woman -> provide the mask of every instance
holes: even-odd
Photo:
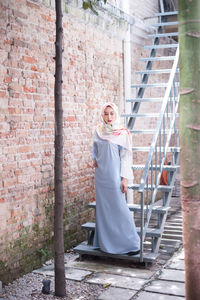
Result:
[[[133,255],[139,253],[140,241],[138,234],[137,235],[135,224],[125,200],[125,194],[127,190],[127,180],[132,179],[131,160],[131,148],[132,146],[130,133],[118,123],[120,120],[116,104],[108,102],[102,107],[101,116],[101,124],[98,125],[95,131],[92,155],[95,172],[96,209],[96,226],[93,246],[105,252],[113,254],[126,254]]]

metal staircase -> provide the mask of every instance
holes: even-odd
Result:
[[[168,22],[167,19],[169,15],[177,15],[177,12],[158,13],[157,15],[159,22],[153,25],[155,29],[155,34],[148,35],[152,41],[152,45],[144,47],[149,53],[149,57],[140,59],[146,63],[145,70],[136,72],[140,77],[140,83],[130,86],[134,89],[136,89],[135,98],[126,100],[131,106],[130,113],[121,115],[126,118],[126,123],[136,142],[141,140],[141,135],[144,135],[142,140],[146,139],[148,146],[133,146],[133,151],[138,157],[137,161],[142,161],[141,163],[132,166],[133,171],[138,182],[129,186],[134,192],[134,194],[138,193],[139,197],[136,196],[138,204],[128,204],[130,211],[134,212],[134,217],[140,238],[140,254],[132,256],[106,254],[93,248],[92,245],[95,227],[95,223],[88,222],[81,227],[88,231],[88,240],[73,249],[81,255],[86,254],[101,256],[107,256],[148,263],[156,261],[168,211],[170,207],[170,201],[174,184],[176,171],[179,163],[179,145],[177,124],[179,96],[178,95],[179,82],[178,69],[179,52],[178,43],[173,39],[178,37],[178,32],[165,32],[165,27],[177,25],[177,22]],[[162,171],[168,171],[168,185],[160,185]],[[172,55],[164,55],[157,52],[159,51],[167,51],[176,52]],[[159,91],[159,97],[154,95],[150,97],[151,89]],[[167,68],[162,65],[165,61],[171,62],[173,66]],[[161,82],[159,76],[167,78],[167,82]],[[95,208],[96,204],[94,202],[89,204],[89,208]],[[145,124],[144,118],[148,127],[141,129],[141,125]],[[159,68],[152,68],[156,62],[159,63]],[[166,42],[167,38],[171,43],[162,43],[162,39]],[[159,82],[155,84],[155,77],[159,78]],[[166,165],[166,158],[172,163]],[[159,202],[158,199],[158,194],[162,194]],[[159,109],[159,113],[154,111]],[[160,94],[162,89],[163,95]]]

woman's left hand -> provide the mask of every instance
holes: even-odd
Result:
[[[128,188],[127,179],[125,178],[123,178],[121,182],[121,187],[120,185],[121,191],[122,193],[126,193]]]

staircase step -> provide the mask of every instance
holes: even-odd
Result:
[[[155,16],[165,16],[178,15],[178,11],[170,11],[172,12],[168,12],[156,13]]]
[[[147,70],[137,71],[134,73],[139,74],[160,74],[167,73],[171,73],[171,69],[160,69],[158,70]],[[179,71],[179,69],[177,69],[177,74]]]
[[[163,98],[137,98],[133,99],[128,99],[126,100],[127,104],[128,102],[132,103],[139,102],[162,102],[163,100]],[[175,98],[176,102],[178,99],[179,98]]]
[[[163,87],[167,87],[168,85],[168,83],[156,83],[148,84],[144,84],[140,83],[142,84],[131,84],[131,88],[146,88],[151,87],[149,88],[154,87],[160,87],[158,88]]]
[[[177,226],[165,225],[165,230],[168,231],[174,230],[177,231],[182,231],[183,229],[182,225]]]
[[[170,26],[178,25],[178,21],[175,21],[171,22],[164,22],[152,24],[153,27],[157,27]]]
[[[155,133],[155,129],[143,129],[139,130],[130,130],[129,129],[130,133],[137,134],[153,134]],[[178,134],[178,129],[174,130],[173,129],[172,134]],[[161,134],[165,133],[166,135],[169,131],[170,130],[165,130],[164,132],[162,129]]]
[[[160,114],[158,113],[132,113],[128,114],[121,114],[121,117],[133,117],[135,118],[142,117],[159,118],[160,116]],[[166,116],[171,117],[172,117],[175,115],[171,113],[167,113],[169,114]],[[179,117],[179,113],[176,113],[176,117]]]
[[[173,246],[172,245],[176,247],[179,247],[181,242],[179,238],[178,240],[166,238],[162,238],[161,241],[161,245],[164,245],[162,246],[167,245]]]
[[[172,32],[170,33],[157,33],[148,35],[149,38],[153,38],[160,37],[160,38],[165,37],[173,37],[178,36],[178,32]]]
[[[163,167],[163,171],[168,171],[172,172],[177,171],[178,168],[179,170],[180,166],[178,165],[164,165]],[[132,165],[132,169],[135,170],[144,170],[145,166],[144,164],[134,164],[136,165]],[[159,166],[157,166],[153,165],[153,170],[159,169]]]
[[[177,228],[178,229],[182,228],[182,220],[178,221],[180,222],[175,222],[172,220],[168,219],[165,225],[166,229],[168,227],[166,226],[173,228]],[[172,209],[172,207],[170,211],[173,213]]]
[[[88,254],[86,255],[102,256],[115,258],[119,259],[123,259],[133,261],[140,261],[140,254],[135,255],[119,254],[111,254],[103,252],[90,245],[87,245],[85,241],[74,248],[73,249],[73,250],[81,255]],[[155,262],[158,256],[159,255],[151,252],[144,252],[143,255],[143,261],[146,262]]]
[[[158,49],[173,48],[177,48],[178,47],[178,43],[174,44],[162,44],[158,45],[144,46],[145,49]]]
[[[134,151],[149,152],[150,147],[132,147],[133,152]],[[180,152],[180,147],[168,147],[167,152]],[[161,152],[163,152],[165,150],[162,146],[161,148]]]
[[[173,187],[170,186],[164,185],[159,185],[158,187],[158,191],[165,192],[169,192],[175,187],[171,186]],[[127,186],[129,187],[127,188],[134,190],[139,190],[140,184],[132,184]],[[151,186],[150,183],[148,187],[146,186],[145,185],[145,190],[151,190]],[[155,189],[155,185],[153,185],[152,188],[153,191]]]
[[[148,228],[146,234],[147,237],[161,237],[162,234],[161,229],[155,228]],[[82,228],[87,230],[94,231],[95,229],[95,223],[91,222],[87,222],[87,223],[81,225]],[[140,231],[140,227],[136,227],[136,229],[139,235]]]
[[[178,234],[172,233],[171,234],[163,233],[162,238],[167,239],[178,240],[182,241],[182,234]]]
[[[163,234],[175,234],[183,236],[182,235],[182,229],[168,229],[164,228],[164,230]]]
[[[141,61],[161,61],[174,60],[175,58],[175,56],[165,56],[161,57],[162,56],[158,57],[154,57],[140,58]]]
[[[170,208],[169,206],[164,206],[166,207],[158,205],[155,204],[152,209],[152,212],[155,213],[159,214],[163,214],[167,213]],[[130,204],[128,203],[127,205],[130,211],[135,212],[140,212],[141,210],[141,205],[137,204]],[[96,202],[95,201],[90,203],[89,203],[88,207],[90,208],[94,208],[95,210],[96,206]],[[144,210],[145,211],[149,209],[149,205],[147,208],[145,205]]]

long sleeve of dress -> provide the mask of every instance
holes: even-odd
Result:
[[[121,165],[121,177],[126,178],[130,180],[134,179],[133,178],[133,172],[131,167],[132,165],[132,154],[126,149],[122,147],[120,147],[120,151]]]
[[[92,159],[95,160],[97,156],[98,148],[97,150],[97,145],[95,141],[96,135],[97,135],[95,131],[94,135],[94,139],[92,149]]]
[[[97,146],[94,141],[92,149],[92,159],[95,160],[96,159],[97,151]]]

